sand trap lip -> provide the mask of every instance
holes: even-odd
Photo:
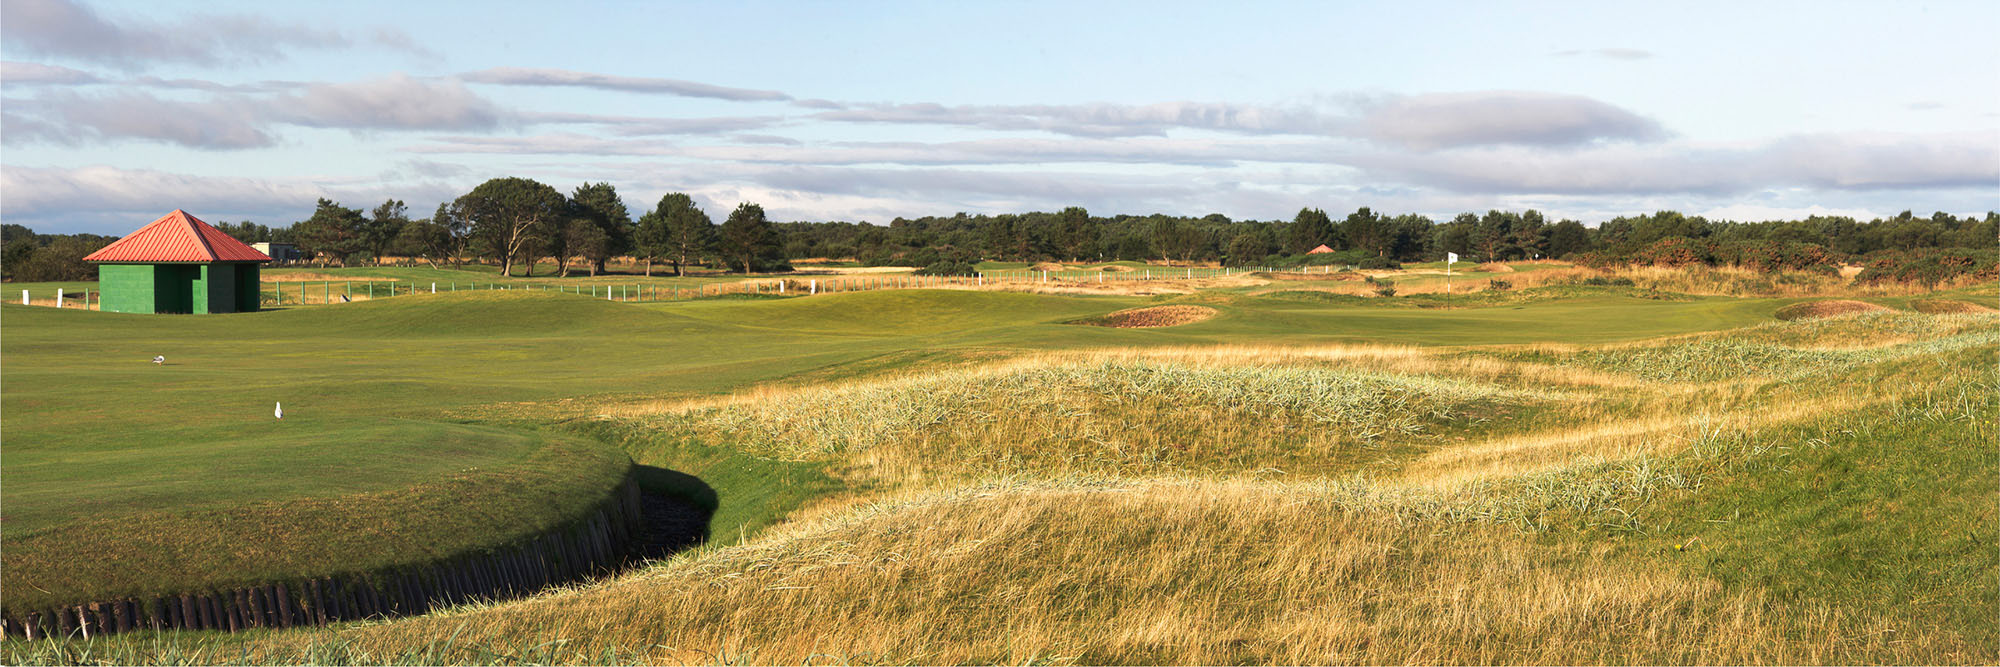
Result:
[[[1781,320],[1798,320],[1822,318],[1855,313],[1872,312],[1882,312],[1892,310],[1886,307],[1865,302],[1849,300],[1822,300],[1795,304],[1780,309],[1773,315]]]
[[[1220,312],[1210,307],[1186,305],[1170,305],[1130,309],[1118,311],[1097,317],[1070,322],[1076,324],[1117,328],[1155,328],[1175,326],[1208,320]]]
[[[1997,311],[1992,307],[1970,302],[1951,299],[1924,299],[1911,302],[1911,307],[1918,312],[1928,314],[1992,313]]]

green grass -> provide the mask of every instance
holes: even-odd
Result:
[[[590,476],[550,481],[554,505],[514,515],[523,497],[508,489],[433,497],[414,491],[480,471],[523,475],[522,463],[552,450],[612,452],[698,478],[716,495],[716,530],[755,530],[814,498],[851,490],[823,467],[761,461],[695,444],[589,430],[538,431],[522,416],[587,413],[589,405],[638,399],[717,394],[764,382],[842,378],[1040,350],[1219,343],[1305,343],[1367,340],[1426,345],[1510,342],[1602,342],[1739,326],[1767,319],[1774,301],[1717,299],[1667,301],[1601,296],[1446,312],[1227,296],[1214,320],[1156,331],[1076,327],[1061,323],[1156,301],[967,291],[897,290],[796,298],[629,304],[532,291],[484,292],[209,316],[131,315],[17,306],[0,306],[1,402],[7,444],[1,498],[8,607],[32,589],[12,584],[29,575],[56,600],[138,589],[151,565],[125,571],[131,578],[66,573],[58,567],[81,545],[100,549],[117,526],[147,525],[159,535],[198,534],[216,516],[259,516],[267,524],[231,524],[236,544],[319,545],[266,569],[240,569],[227,551],[201,552],[152,580],[155,587],[303,572],[338,562],[381,563],[476,547],[481,540],[505,540],[590,501],[603,480]],[[425,507],[448,514],[513,516],[506,528],[485,534],[467,525],[435,525],[407,535],[407,549],[385,551],[374,542],[342,542],[337,521],[316,529],[281,508],[380,497],[386,509]],[[349,269],[414,280],[427,269]],[[288,417],[271,419],[272,403],[282,401]]]
[[[539,292],[491,292],[216,316],[145,316],[0,306],[0,397],[7,448],[0,502],[7,609],[421,562],[518,538],[569,519],[635,462],[641,485],[710,510],[711,548],[738,542],[830,498],[872,499],[905,483],[1046,474],[1234,474],[1276,462],[1329,475],[1354,468],[1327,451],[1144,450],[1118,429],[1154,434],[1164,444],[1199,439],[1220,425],[1316,423],[1345,443],[1396,430],[1440,437],[1421,448],[1372,450],[1387,472],[1459,437],[1510,433],[1507,420],[1561,428],[1566,408],[1618,419],[1657,387],[1664,405],[1754,411],[1838,389],[1920,388],[1906,399],[1749,432],[1658,436],[1690,453],[1583,464],[1445,495],[1378,489],[1367,475],[1326,481],[1340,511],[1385,512],[1419,531],[1466,519],[1517,526],[1556,555],[1607,552],[1638,567],[1669,567],[1733,593],[1766,593],[1799,643],[1818,642],[1808,609],[1844,613],[1841,627],[1936,631],[1941,648],[1902,654],[1890,636],[1846,638],[1827,660],[1990,662],[1994,655],[1952,647],[2000,643],[1989,617],[2000,604],[1996,549],[1993,350],[2000,344],[1991,316],[1870,315],[1780,323],[1771,314],[1794,300],[1690,297],[1611,288],[1558,287],[1497,295],[1384,300],[1219,292],[1157,299],[916,290],[629,305]],[[1722,332],[1604,349],[1439,350],[1442,358],[1516,362],[1627,378],[1648,388],[1617,400],[1571,401],[1507,374],[1501,388],[1441,371],[1418,377],[1307,366],[1254,370],[1150,362],[1067,366],[886,384],[819,400],[698,412],[662,424],[597,417],[608,405],[717,395],[767,383],[816,384],[942,369],[1040,351],[1220,344],[1287,346],[1360,341],[1429,346],[1611,343]],[[1200,303],[1222,311],[1215,319],[1156,331],[1074,327],[1062,322],[1157,303]],[[207,638],[143,649],[144,634],[105,643],[100,659],[160,661]],[[334,644],[280,660],[415,661],[453,651],[368,655]],[[852,461],[893,445],[917,452],[891,475],[864,474]],[[1099,445],[1148,465],[1066,466],[1060,458]],[[6,662],[85,661],[75,653],[8,643]],[[580,658],[491,647],[486,661]],[[998,444],[960,437],[997,423],[1018,436]],[[1282,450],[1304,441],[1250,429],[1256,441]],[[265,635],[217,639],[225,652]],[[270,419],[272,400],[285,401],[287,419]]]

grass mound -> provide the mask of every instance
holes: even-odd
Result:
[[[160,509],[86,515],[9,533],[0,579],[9,613],[57,605],[172,594],[421,564],[524,539],[580,518],[622,483],[631,464],[623,454],[595,442],[565,437],[544,441],[535,436],[486,427],[452,426],[458,436],[498,441],[528,439],[531,445],[523,455],[505,461],[473,466],[407,486],[342,494],[326,493],[224,503],[151,502]],[[357,473],[337,467],[293,469],[295,475],[337,479]],[[17,506],[10,493],[9,512]],[[419,445],[408,454],[424,454]]]
[[[1054,272],[1063,271],[1068,268],[1060,263],[1046,262],[1041,262],[1032,265],[1030,268],[1035,271],[1047,271]]]
[[[1301,664],[1402,662],[1418,650],[1424,662],[1605,662],[1804,661],[1806,656],[1787,653],[1757,595],[1729,594],[1713,583],[1666,568],[1535,549],[1533,539],[1507,529],[1412,530],[1386,518],[1345,514],[1315,494],[1227,484],[1164,484],[1122,487],[985,488],[915,497],[799,527],[782,538],[721,550],[576,595],[552,596],[447,617],[425,618],[344,633],[345,651],[429,663],[485,662],[495,649],[536,662],[672,663],[713,659],[709,649],[728,646],[730,659],[768,665],[821,660],[939,663]],[[412,651],[436,650],[441,636],[457,647],[414,660]],[[545,654],[515,654],[510,647],[559,647]]]
[[[1850,300],[1822,300],[1795,304],[1779,309],[1773,316],[1785,321],[1823,318],[1857,313],[1878,312],[1892,310],[1886,307],[1866,302]]]
[[[1098,317],[1075,321],[1074,324],[1119,328],[1154,328],[1175,326],[1199,322],[1215,317],[1220,311],[1205,306],[1183,305],[1170,305],[1121,310]]]
[[[1480,416],[1540,399],[1542,395],[1462,380],[1340,369],[1303,358],[1268,364],[1239,358],[1185,359],[1043,357],[974,368],[939,371],[906,378],[754,392],[708,401],[640,406],[612,411],[614,416],[651,418],[663,430],[696,441],[723,444],[782,460],[821,460],[856,467],[875,477],[928,476],[940,472],[1247,470],[1276,466],[1336,467],[1381,457],[1387,449],[1465,429]]]
[[[1910,307],[1917,312],[1928,314],[1946,314],[1989,313],[1996,312],[1995,308],[1989,306],[1953,299],[1919,299],[1911,302]]]
[[[1493,262],[1479,264],[1475,267],[1475,271],[1479,272],[1494,273],[1512,273],[1517,270],[1506,263]]]

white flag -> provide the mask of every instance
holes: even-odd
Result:
[[[1455,263],[1458,259],[1458,254],[1451,252],[1447,252],[1447,259],[1448,263]]]

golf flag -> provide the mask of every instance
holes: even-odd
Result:
[[[1447,259],[1448,263],[1455,263],[1458,259],[1458,254],[1451,252],[1447,252]]]

